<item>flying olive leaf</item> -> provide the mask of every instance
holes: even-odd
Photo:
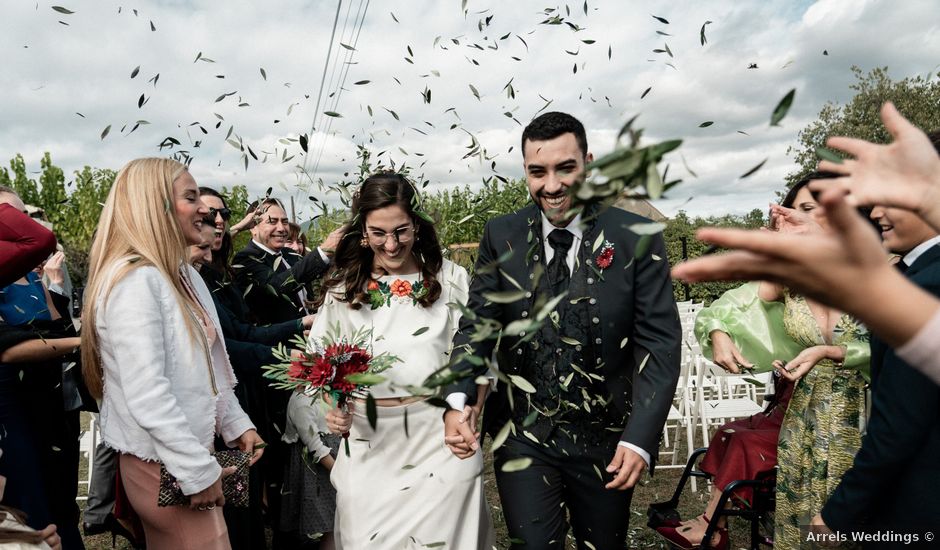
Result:
[[[473,95],[479,100],[481,99],[478,90],[471,84],[469,84],[469,87]]]
[[[705,28],[707,25],[712,23],[712,21],[708,20],[702,25],[700,32],[700,41],[702,46],[704,46],[707,42],[707,40],[705,32]]]
[[[140,68],[139,64],[132,72],[130,76],[131,79],[133,79],[138,75]]]
[[[354,85],[364,85],[370,83],[370,80],[362,80],[355,82]]]
[[[841,164],[844,159],[830,149],[820,146],[815,149],[815,153],[820,159],[832,162],[837,164]]]
[[[266,80],[267,80],[266,72],[264,68],[260,68],[260,73],[263,79]]]
[[[795,94],[795,89],[791,89],[780,101],[774,110],[771,117],[770,126],[778,126],[780,121],[784,118],[792,105]]]
[[[739,175],[739,179],[744,179],[752,175],[762,168],[763,165],[767,162],[768,158],[765,159],[749,170],[740,176]]]
[[[414,332],[413,331],[412,336],[418,336],[425,333],[429,330],[429,326],[425,326],[418,329]]]
[[[513,425],[512,421],[510,420],[502,427],[492,441],[491,450],[494,451],[504,444],[507,438]]]
[[[111,129],[111,125],[109,124],[102,132],[100,135],[100,139],[103,140],[109,133]]]
[[[656,163],[650,163],[647,167],[647,172],[646,187],[647,193],[651,199],[657,199],[661,197],[664,190],[664,182],[658,171]]]
[[[532,462],[531,458],[526,457],[522,458],[510,460],[503,464],[501,471],[506,473],[510,473],[525,470],[530,466]]]
[[[483,293],[483,297],[490,302],[503,304],[512,303],[522,299],[526,297],[526,291],[522,290],[518,290],[516,291],[490,292]]]
[[[714,124],[714,121],[705,121],[698,125],[699,128],[703,128],[708,127]]]
[[[651,91],[652,87],[648,87],[641,95],[640,98],[641,100],[645,98],[647,94]]]
[[[645,223],[633,224],[627,227],[630,231],[638,235],[655,235],[665,230],[666,224],[658,222],[652,222],[650,223]]]
[[[153,22],[151,20],[150,23],[151,31],[154,32],[156,31],[156,28]]]
[[[341,114],[334,111],[324,111],[324,115],[331,117],[337,118],[341,118],[342,116]]]
[[[669,24],[669,21],[664,18],[655,15],[651,15],[653,18],[664,24]]]
[[[367,418],[370,425],[373,430],[376,428],[377,420],[377,407],[374,396],[370,392],[366,398],[366,408]]]
[[[509,375],[509,378],[512,384],[517,387],[521,390],[526,393],[535,393],[536,389],[531,383],[521,376],[517,375]]]
[[[58,6],[52,6],[52,9],[57,12],[67,15],[74,14],[75,12],[64,7]]]
[[[690,168],[686,160],[682,154],[680,152],[680,157],[683,163],[684,168],[686,169],[688,173],[694,177],[698,177],[696,173]]]
[[[645,367],[649,359],[650,355],[649,352],[643,359],[637,369],[637,374],[639,375]]]

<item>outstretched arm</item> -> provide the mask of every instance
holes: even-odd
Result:
[[[940,159],[936,146],[924,132],[914,126],[899,113],[891,102],[883,104],[881,115],[884,125],[894,139],[892,143],[883,145],[846,137],[833,137],[826,142],[829,146],[843,151],[856,157],[839,163],[821,161],[819,169],[843,175],[835,180],[817,180],[809,186],[815,190],[836,187],[850,193],[850,202],[863,206],[892,206],[915,212],[934,228],[940,231]]]
[[[878,239],[870,226],[847,201],[844,191],[830,188],[820,197],[833,232],[810,236],[754,231],[708,228],[700,230],[697,236],[704,241],[735,250],[726,254],[704,257],[682,263],[672,270],[675,277],[691,282],[718,280],[746,280],[765,279],[775,281],[825,304],[855,316],[887,343],[896,348],[911,340],[940,310],[940,300],[914,285],[888,264]],[[940,357],[932,355],[935,359],[932,364],[913,365],[940,375]]]
[[[55,251],[56,239],[52,232],[48,230],[31,218],[7,203],[0,203],[0,287],[8,286],[37,266],[43,260]]]

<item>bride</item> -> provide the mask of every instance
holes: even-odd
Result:
[[[459,316],[459,308],[448,307],[449,302],[466,303],[469,278],[464,268],[444,259],[433,224],[418,212],[420,200],[413,184],[400,174],[378,173],[367,178],[353,199],[351,226],[334,255],[335,268],[324,282],[323,302],[309,335],[309,343],[318,340],[339,322],[341,334],[350,334],[364,326],[373,328],[373,354],[388,352],[400,360],[382,375],[387,379],[369,390],[377,405],[376,429],[369,426],[363,400],[350,403],[346,413],[334,407],[327,415],[327,424],[333,433],[349,432],[349,457],[341,451],[330,476],[336,491],[335,541],[336,549],[444,547],[453,550],[489,549],[493,547],[493,532],[482,484],[483,455],[460,461],[445,447],[440,435],[441,410],[410,394],[408,386],[420,386],[426,378],[446,363]]]

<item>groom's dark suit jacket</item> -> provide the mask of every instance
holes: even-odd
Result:
[[[940,526],[940,387],[899,358],[893,349],[877,338],[871,338],[872,410],[866,433],[851,469],[847,471],[822,510],[823,519],[831,529],[846,532],[861,526],[929,529]],[[940,245],[926,250],[907,270],[906,275],[911,281],[940,298]]]
[[[585,225],[581,246],[587,246],[588,258],[596,259],[601,250],[593,247],[599,236],[614,245],[613,263],[599,275],[594,266],[583,263],[575,268],[587,271],[589,316],[600,328],[600,336],[586,344],[593,347],[591,356],[602,359],[603,374],[613,407],[620,413],[632,411],[620,439],[647,450],[655,463],[662,430],[674,393],[679,373],[681,329],[675,304],[664,242],[660,233],[644,240],[649,245],[646,251],[637,249],[642,238],[626,228],[631,225],[649,223],[647,219],[617,208],[608,208]],[[517,212],[493,219],[486,224],[467,305],[479,317],[499,321],[503,326],[535,315],[534,271],[537,265],[545,266],[541,214],[535,205],[531,204]],[[463,315],[455,341],[455,356],[461,356],[461,346],[469,346],[476,359],[460,358],[453,368],[474,373],[447,390],[465,392],[471,405],[476,399],[475,377],[486,373],[479,360],[490,357],[497,341],[470,342],[474,332],[474,321]],[[484,417],[484,429],[492,435],[511,417],[505,387],[490,395]],[[522,355],[517,345],[522,335],[504,333],[496,350],[499,370],[511,374],[520,372],[517,357]],[[487,301],[484,294],[517,290],[514,281],[528,291],[526,298],[506,304]],[[499,270],[484,268],[511,252],[509,258],[502,262]]]
[[[302,317],[304,313],[303,305],[298,297],[298,293],[304,285],[323,275],[329,265],[323,261],[318,251],[314,250],[302,257],[286,247],[282,248],[279,254],[270,254],[259,247],[251,240],[246,247],[237,253],[232,261],[238,286],[246,293],[245,298],[252,313],[260,323],[278,323]]]

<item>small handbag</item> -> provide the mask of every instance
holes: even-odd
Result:
[[[232,475],[222,478],[222,489],[226,504],[241,508],[247,508],[249,504],[248,486],[249,482],[249,465],[252,454],[236,449],[218,451],[213,455],[222,468],[235,467],[235,471]],[[183,493],[176,478],[167,471],[165,465],[161,464],[160,483],[158,494],[158,506],[162,507],[178,505],[188,505],[191,498]]]

